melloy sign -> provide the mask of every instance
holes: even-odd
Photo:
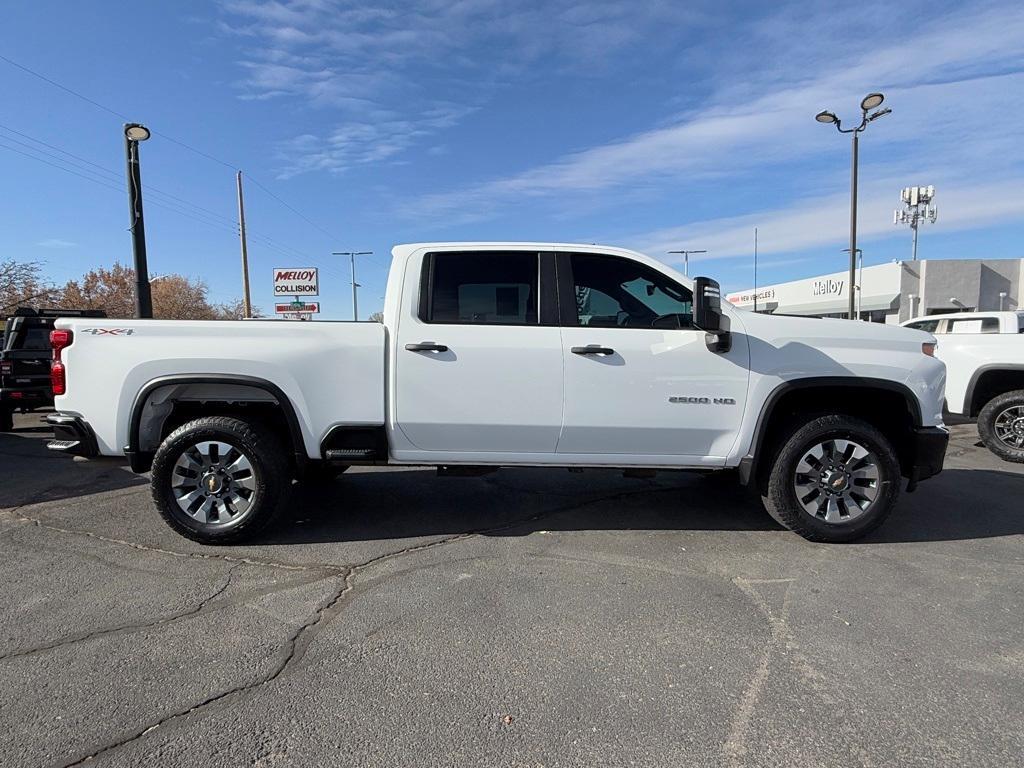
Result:
[[[275,268],[273,281],[274,297],[307,296],[317,296],[319,293],[318,268],[292,268]]]

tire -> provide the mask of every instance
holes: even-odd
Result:
[[[1006,461],[1024,464],[1024,390],[1017,390],[1002,394],[989,401],[981,410],[978,417],[978,432],[985,445],[993,454]]]
[[[153,459],[151,490],[158,511],[168,525],[183,536],[204,544],[226,544],[253,537],[274,523],[280,514],[291,479],[287,456],[279,440],[263,426],[227,417],[205,417],[187,423],[172,432],[159,447]]]
[[[13,431],[13,410],[6,408],[2,408],[0,411],[0,432],[9,432]]]
[[[762,500],[767,511],[777,522],[808,540],[819,542],[847,542],[861,538],[882,524],[894,508],[899,495],[901,475],[898,458],[889,440],[877,429],[863,420],[843,415],[830,415],[816,418],[792,432],[781,446],[772,462]]]

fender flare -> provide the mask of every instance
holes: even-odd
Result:
[[[963,416],[970,418],[974,418],[973,400],[977,384],[983,375],[991,371],[1024,371],[1024,364],[1006,363],[994,363],[985,365],[978,367],[972,375],[967,387],[964,400],[964,411]]]
[[[859,377],[836,376],[803,378],[782,382],[771,391],[762,406],[756,422],[754,431],[748,451],[738,466],[741,484],[748,485],[757,475],[758,464],[762,454],[767,425],[776,407],[783,396],[795,390],[813,388],[846,387],[869,389],[879,389],[898,393],[904,397],[915,428],[922,426],[922,417],[920,404],[910,388],[904,384],[890,380]]]
[[[150,380],[137,393],[130,412],[128,442],[124,452],[133,471],[147,471],[152,456],[139,450],[139,429],[145,404],[154,391],[165,386],[196,384],[230,384],[248,386],[264,390],[274,398],[281,407],[288,425],[294,456],[300,466],[308,460],[302,431],[293,404],[281,388],[268,380],[244,375],[228,374],[187,374],[163,376]]]

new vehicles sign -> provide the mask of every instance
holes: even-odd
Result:
[[[318,268],[275,268],[273,281],[274,297],[309,296],[319,295]]]

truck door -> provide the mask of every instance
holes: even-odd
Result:
[[[631,259],[612,255],[559,254],[557,263],[565,372],[565,402],[563,430],[557,453],[679,457],[680,464],[712,463],[729,453],[742,421],[748,380],[748,351],[744,334],[734,333],[729,353],[709,350],[705,333],[692,325],[692,291],[659,271]]]
[[[394,354],[394,420],[400,432],[418,451],[512,454],[553,454],[561,425],[563,385],[561,344],[555,295],[554,254],[523,251],[489,251],[431,252],[423,256],[418,289],[406,280]],[[415,276],[415,257],[406,269]]]

